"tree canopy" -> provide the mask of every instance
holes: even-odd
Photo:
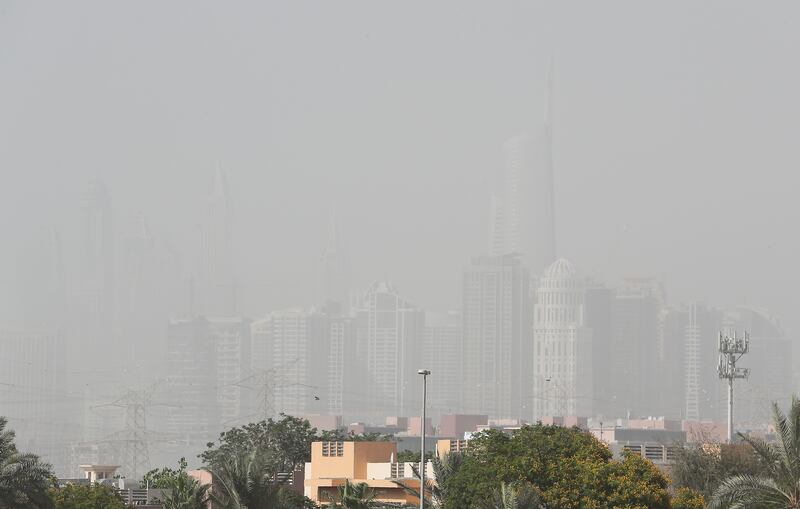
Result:
[[[95,484],[87,485],[70,485],[72,484],[50,490],[55,509],[126,509],[126,505],[122,499],[111,486]]]
[[[774,443],[741,434],[738,435],[753,448],[765,470],[757,475],[738,473],[727,478],[717,487],[709,503],[709,508],[714,509],[755,508],[800,509],[800,400],[793,394],[788,413],[784,413],[775,401],[773,404],[773,424],[777,438]]]
[[[0,417],[0,508],[46,509],[52,506],[47,491],[51,483],[52,472],[49,464],[44,463],[34,454],[19,452],[15,444],[15,435],[14,431],[6,429],[7,421],[5,417]]]
[[[445,482],[445,488],[450,495],[444,505],[445,509],[458,509],[491,503],[491,498],[499,486],[526,483],[536,490],[545,506],[562,509],[598,509],[610,507],[623,507],[633,509],[667,509],[671,506],[667,490],[668,480],[652,463],[639,456],[630,455],[621,461],[614,461],[608,448],[589,434],[578,429],[538,424],[524,427],[512,434],[491,430],[477,434],[473,439],[458,471]]]
[[[270,419],[233,428],[220,434],[217,444],[209,443],[208,448],[200,456],[205,464],[211,466],[217,465],[224,459],[248,454],[258,449],[260,460],[270,473],[291,472],[298,466],[309,460],[311,442],[320,439],[316,429],[312,427],[306,419],[281,414],[281,420]]]
[[[271,474],[294,471],[297,467],[310,460],[311,443],[315,441],[342,441],[346,440],[363,441],[371,441],[390,440],[390,436],[376,433],[360,434],[347,433],[343,430],[329,431],[319,431],[310,425],[308,420],[280,413],[280,419],[269,419],[236,427],[221,433],[216,443],[207,443],[207,449],[200,456],[206,466],[213,466],[219,462],[221,458],[229,457],[258,450],[264,464]]]
[[[183,456],[179,461],[178,469],[173,469],[169,467],[164,467],[160,469],[153,469],[144,474],[140,484],[143,487],[163,489],[170,488],[178,479],[188,475],[187,472],[188,463]]]
[[[699,493],[688,488],[679,488],[676,492],[672,499],[671,509],[705,509],[705,498]]]
[[[742,474],[757,476],[764,474],[766,467],[750,444],[745,442],[733,444],[708,443],[702,444],[687,444],[676,448],[675,461],[671,471],[671,475],[674,485],[678,488],[688,488],[698,492],[708,500],[723,481],[731,475]]]

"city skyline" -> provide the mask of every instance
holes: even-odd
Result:
[[[716,341],[720,329],[750,332],[752,378],[736,386],[741,426],[761,426],[770,400],[784,401],[800,387],[797,340],[800,330],[796,224],[794,128],[800,75],[790,64],[800,37],[776,11],[735,2],[720,10],[681,1],[654,13],[628,0],[575,9],[550,2],[509,2],[506,10],[455,1],[430,7],[423,19],[403,8],[355,1],[308,10],[293,4],[254,5],[237,12],[208,2],[159,6],[127,4],[116,9],[88,0],[72,8],[11,1],[0,10],[0,114],[0,343],[0,415],[8,415],[25,447],[48,454],[59,469],[75,468],[80,461],[126,461],[126,468],[144,468],[131,453],[147,441],[152,454],[196,454],[223,429],[280,414],[326,415],[376,426],[419,415],[422,385],[416,369],[430,369],[430,417],[456,413],[485,415],[512,423],[552,417],[722,419],[725,385],[718,379]],[[48,423],[56,413],[65,417],[58,431]]]

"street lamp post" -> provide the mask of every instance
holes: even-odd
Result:
[[[427,376],[431,374],[431,370],[419,369],[417,373],[423,376],[423,395],[422,404],[421,427],[421,441],[420,464],[420,501],[419,508],[424,509],[425,491],[425,473],[426,468],[425,457],[426,427],[426,408],[427,386]]]

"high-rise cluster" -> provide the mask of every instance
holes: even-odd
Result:
[[[572,416],[618,418],[656,415],[690,420],[719,419],[725,415],[724,394],[716,375],[716,340],[719,329],[749,330],[752,348],[747,360],[753,374],[738,396],[738,422],[753,423],[768,413],[765,404],[790,392],[791,344],[775,318],[761,308],[717,307],[699,302],[671,306],[662,283],[654,278],[627,278],[612,286],[588,279],[557,250],[554,199],[553,69],[551,65],[544,121],[527,132],[512,137],[497,151],[500,164],[490,196],[489,242],[484,252],[455,261],[462,278],[451,310],[425,310],[392,281],[355,282],[335,214],[331,214],[326,248],[317,253],[325,294],[311,305],[266,310],[244,301],[240,285],[248,276],[236,272],[233,201],[225,174],[219,167],[196,229],[195,249],[186,257],[152,228],[143,214],[115,223],[110,190],[99,179],[92,182],[82,199],[77,261],[66,271],[59,233],[50,231],[20,271],[20,324],[0,326],[0,407],[6,409],[26,449],[45,454],[64,475],[80,463],[121,463],[126,474],[146,467],[144,458],[194,457],[224,429],[284,413],[301,416],[338,416],[349,422],[408,424],[421,408],[421,368],[430,370],[428,399],[432,415],[475,414],[516,422]],[[125,451],[138,451],[133,461]],[[247,317],[243,309],[258,309]]]

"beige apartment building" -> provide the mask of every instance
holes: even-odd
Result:
[[[419,499],[407,493],[397,482],[414,489],[419,489],[419,479],[415,477],[412,468],[413,463],[397,463],[397,444],[393,442],[347,442],[313,442],[311,450],[311,462],[306,463],[304,489],[305,496],[318,503],[327,505],[337,500],[338,489],[348,481],[355,484],[366,483],[373,489],[378,501],[388,504],[419,504]],[[426,478],[433,480],[433,471],[429,462],[426,466]]]

